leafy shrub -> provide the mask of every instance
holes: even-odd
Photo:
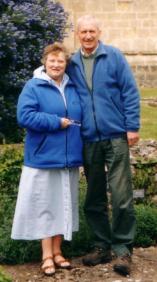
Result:
[[[155,245],[157,242],[157,211],[156,207],[147,205],[142,205],[142,204],[136,206],[136,211],[137,227],[135,240],[135,244],[138,246],[140,246],[147,247],[151,245]]]
[[[0,177],[2,181],[0,183],[0,258],[1,262],[16,263],[21,263],[31,261],[37,261],[41,259],[40,241],[18,241],[10,239],[11,229],[16,200],[18,183],[19,181],[23,159],[22,146],[7,146],[5,150],[0,150]],[[157,207],[140,204],[135,206],[137,222],[137,230],[135,240],[135,245],[146,247],[157,243]],[[86,189],[86,182],[84,177],[81,177],[80,182],[80,230],[73,237],[73,242],[65,242],[63,246],[63,250],[67,256],[72,256],[81,255],[89,249],[93,240],[92,235],[85,220],[83,208]]]
[[[157,194],[156,176],[157,166],[157,162],[156,160],[152,161],[150,160],[148,161],[143,163],[139,161],[135,164],[134,165],[133,182],[135,190],[136,189],[144,189],[147,197],[149,198],[149,196]]]
[[[0,4],[0,129],[1,133],[7,142],[13,143],[21,141],[21,132],[17,127],[15,114],[16,110],[17,97],[26,81],[32,77],[33,70],[40,65],[40,60],[42,51],[45,46],[56,41],[62,41],[67,34],[69,27],[67,23],[68,17],[68,13],[64,12],[63,6],[59,3],[55,1],[45,0],[25,0],[27,1],[15,0],[10,1],[4,0]]]
[[[15,197],[17,193],[17,189],[19,180],[19,176],[21,172],[21,169],[23,161],[23,152],[22,154],[23,147],[20,145],[16,146],[6,146],[4,151],[0,154],[0,177],[1,175],[0,190],[2,195],[4,194],[12,196],[10,197]]]
[[[4,272],[2,268],[0,268],[0,282],[12,282],[12,279],[6,274]]]

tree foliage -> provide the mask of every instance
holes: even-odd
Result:
[[[61,4],[55,1],[43,0],[25,0],[27,1],[15,0],[11,1],[7,0],[2,0],[0,3],[0,131],[5,137],[7,141],[14,142],[20,141],[20,135],[16,125],[16,117],[15,117],[17,97],[26,80],[32,77],[32,73],[35,68],[40,65],[40,60],[42,51],[45,46],[57,40],[62,42],[67,33],[69,26],[67,25],[68,15],[64,10]]]

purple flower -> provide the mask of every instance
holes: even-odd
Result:
[[[15,0],[11,1],[7,0],[1,0],[0,3],[0,78],[0,99],[4,96],[4,102],[1,107],[0,118],[4,119],[4,124],[7,115],[11,117],[10,113],[13,113],[12,119],[15,120],[15,113],[11,109],[15,108],[18,92],[19,94],[21,88],[28,79],[32,77],[33,70],[40,65],[40,60],[42,51],[45,46],[57,40],[62,42],[68,31],[70,26],[68,23],[68,13],[65,12],[61,4],[54,1],[44,0],[28,0],[24,1],[20,0]],[[6,104],[10,110],[6,112]],[[2,112],[5,111],[5,116]]]

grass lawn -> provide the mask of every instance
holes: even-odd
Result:
[[[150,88],[152,89],[146,88],[142,89],[140,89],[141,97],[144,98],[156,98],[157,100],[157,88],[154,89]]]
[[[153,107],[144,102],[141,102],[141,128],[140,133],[141,139],[157,139],[157,107]],[[156,98],[157,100],[157,89],[141,89],[141,98]]]

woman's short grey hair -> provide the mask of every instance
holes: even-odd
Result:
[[[98,19],[91,15],[85,15],[83,16],[79,18],[78,17],[77,24],[77,32],[79,29],[80,25],[84,22],[92,22],[100,31],[100,21]]]

